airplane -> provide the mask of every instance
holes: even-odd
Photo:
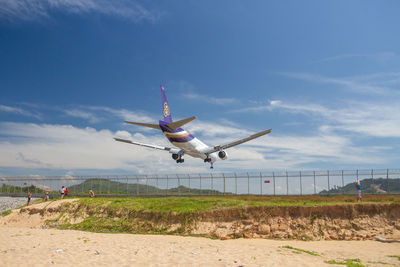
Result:
[[[187,154],[195,158],[203,159],[205,163],[209,163],[211,164],[210,168],[213,169],[213,163],[218,159],[225,160],[229,157],[225,150],[231,147],[241,144],[270,133],[272,129],[265,130],[254,134],[242,139],[225,144],[210,147],[181,127],[197,118],[193,116],[179,121],[173,121],[171,115],[165,92],[165,88],[161,84],[160,89],[161,89],[162,103],[163,120],[159,120],[159,124],[154,124],[137,122],[125,121],[125,123],[147,127],[155,129],[161,130],[165,136],[175,147],[167,147],[136,142],[129,140],[117,138],[113,139],[117,141],[140,146],[161,150],[167,151],[172,154],[172,158],[178,163],[184,163],[183,155]]]

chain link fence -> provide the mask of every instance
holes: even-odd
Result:
[[[220,173],[152,175],[131,175],[61,176],[35,176],[13,177],[0,177],[0,195],[17,196],[25,195],[29,191],[35,196],[43,196],[47,189],[51,196],[58,196],[62,186],[68,188],[69,195],[76,196],[87,196],[90,189],[97,195],[120,196],[181,196],[188,195],[192,196],[213,195],[262,195],[266,196],[281,195],[307,195],[320,194],[325,195],[354,194],[356,190],[355,181],[360,179],[363,189],[363,193],[376,194],[400,194],[400,169],[383,169],[377,170],[371,169],[367,170],[294,171],[272,172]]]

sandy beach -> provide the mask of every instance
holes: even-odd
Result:
[[[400,266],[399,258],[387,257],[391,255],[400,255],[400,243],[382,243],[375,241],[305,241],[253,239],[215,240],[199,237],[166,236],[160,235],[112,234],[93,233],[69,230],[39,229],[4,227],[0,227],[0,261],[2,266],[21,266],[25,265],[34,266],[52,265],[57,266],[294,266],[319,266],[328,265],[323,261],[359,258],[362,264],[370,266],[382,266],[382,262],[389,263],[393,266]],[[316,256],[286,248],[281,247],[286,246],[317,252],[320,256]]]

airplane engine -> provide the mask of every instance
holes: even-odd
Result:
[[[174,160],[178,160],[179,159],[179,155],[177,154],[172,154],[172,157]]]
[[[229,157],[228,156],[226,152],[222,150],[220,151],[219,151],[218,155],[220,159],[225,160]]]

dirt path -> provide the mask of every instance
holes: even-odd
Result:
[[[0,227],[0,261],[3,266],[21,266],[25,265],[34,266],[50,265],[87,266],[325,266],[333,266],[323,262],[329,260],[360,259],[362,264],[370,266],[381,266],[387,262],[386,266],[400,266],[400,262],[398,258],[387,256],[392,255],[400,256],[400,243],[381,243],[374,241],[282,241],[259,239],[214,240],[205,238],[154,235],[112,234],[93,233],[67,230],[16,228]],[[281,246],[287,246],[317,252],[320,256],[316,256],[286,248]]]

